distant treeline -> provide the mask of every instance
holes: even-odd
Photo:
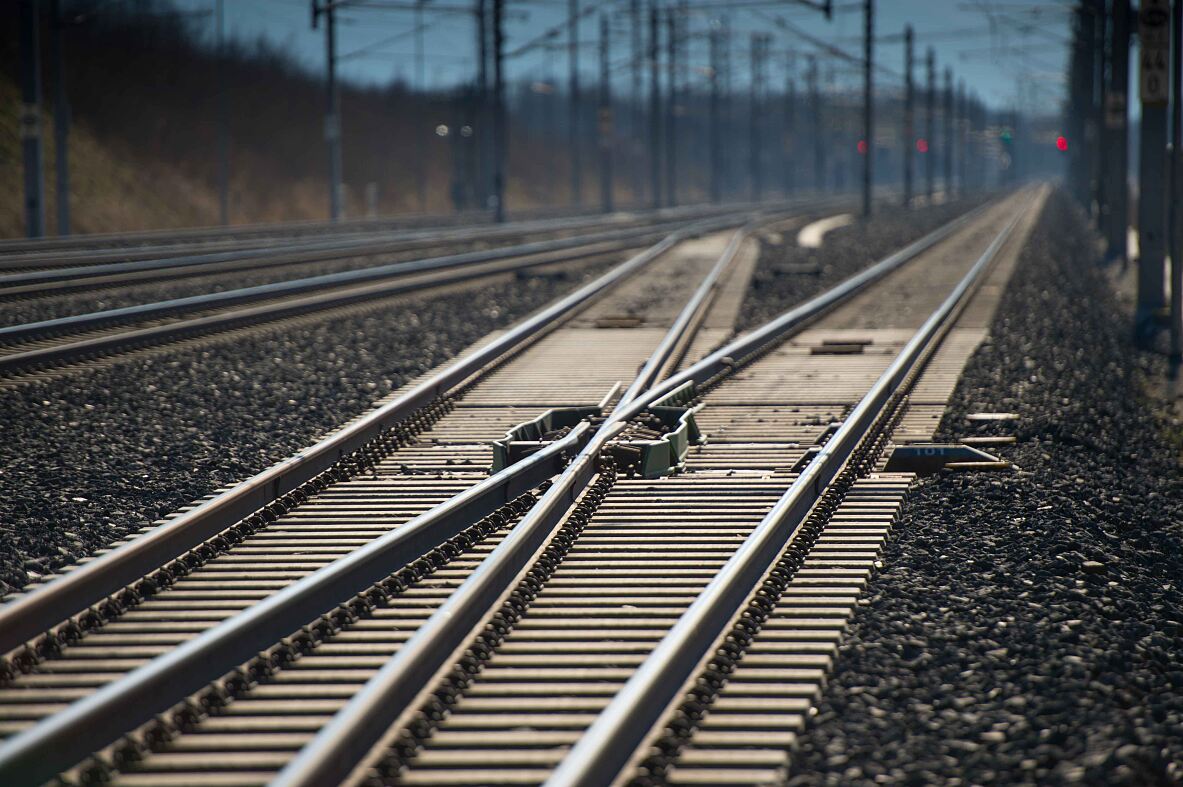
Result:
[[[65,80],[74,123],[93,135],[118,158],[152,168],[155,164],[177,169],[196,182],[216,188],[218,168],[219,91],[225,89],[233,221],[322,218],[327,210],[324,83],[320,76],[308,73],[273,42],[230,40],[222,58],[210,42],[208,16],[195,19],[164,0],[105,1],[101,0],[62,0],[69,26],[65,31]],[[343,83],[341,94],[344,171],[349,215],[360,215],[368,209],[367,191],[373,193],[380,213],[474,207],[475,144],[472,137],[435,134],[437,125],[472,124],[470,88],[443,94],[415,93],[397,81],[384,88],[367,88]],[[16,13],[0,14],[3,74],[15,86],[18,72]],[[529,165],[519,175],[545,175],[549,154],[533,139]],[[47,114],[51,108],[47,61],[48,15],[42,28],[43,100]],[[509,198],[534,203],[541,190],[513,180]],[[45,124],[46,144],[49,148],[49,123]]]
[[[66,82],[74,120],[118,165],[136,167],[113,182],[133,177],[159,188],[173,206],[192,193],[191,213],[153,221],[216,222],[220,99],[225,101],[228,124],[231,218],[234,222],[324,218],[328,204],[324,77],[301,66],[275,42],[230,40],[223,57],[212,46],[210,16],[186,13],[166,0],[61,0],[65,13]],[[676,98],[672,101],[664,62],[658,113],[650,117],[650,71],[646,62],[632,63],[624,47],[615,48],[612,125],[615,202],[619,206],[652,201],[654,177],[666,203],[672,185],[681,203],[709,198],[712,166],[721,199],[735,199],[800,189],[844,190],[856,187],[861,169],[861,94],[856,88],[825,84],[812,96],[805,72],[768,81],[759,97],[740,79],[726,79],[717,102],[712,102],[708,72],[682,67]],[[487,131],[473,85],[424,94],[396,81],[382,88],[341,84],[341,107],[347,215],[446,210],[483,205],[482,183],[488,183]],[[569,103],[562,84],[517,72],[507,89],[509,125],[508,204],[510,210],[564,206],[572,202]],[[904,138],[902,90],[885,84],[876,95],[875,173],[878,184],[893,185],[902,181]],[[966,176],[972,185],[987,184],[1006,153],[999,139],[1002,126],[1020,124],[971,101],[966,107],[971,150]],[[582,204],[593,207],[599,201],[599,115],[592,53],[586,53],[579,117]],[[1012,150],[1028,170],[1045,156],[1042,130],[1025,126],[1015,132]],[[15,13],[0,15],[1,65],[12,87],[17,77]],[[942,102],[937,100],[936,138],[922,142],[935,164],[946,156]],[[17,188],[20,162],[13,160],[3,182]],[[919,182],[926,168],[918,156],[914,164]],[[43,20],[43,56],[47,49],[48,18]],[[46,111],[53,85],[45,80]],[[925,127],[917,111],[917,137]],[[658,166],[650,166],[656,141]]]

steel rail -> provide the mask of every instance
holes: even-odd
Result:
[[[41,782],[73,764],[246,661],[316,617],[391,574],[505,502],[562,471],[564,454],[586,441],[590,428],[586,423],[546,449],[545,457],[515,464],[465,492],[192,639],[0,745],[0,782]],[[558,304],[529,322],[535,325],[552,312],[562,314],[588,299],[575,297],[610,279],[614,283],[682,240],[713,228],[716,222],[707,222],[678,232],[564,300],[572,302],[561,311]],[[60,584],[98,564],[156,534],[155,530],[47,586]],[[504,353],[503,347],[477,352],[465,362],[471,372]],[[503,542],[531,551],[531,538],[546,534],[532,530],[524,540],[517,526]],[[707,293],[701,287],[691,302],[702,308]],[[112,588],[111,567],[98,573]],[[122,572],[136,576],[143,573],[138,564]],[[6,627],[3,615],[9,608],[0,608],[0,630]],[[459,378],[463,370],[453,369],[443,374]],[[585,472],[594,473],[594,464],[584,463]],[[486,347],[507,343],[505,336]],[[735,244],[728,244],[729,257],[734,255]],[[723,268],[717,265],[711,272],[717,276]],[[686,320],[675,323],[685,329]]]
[[[0,374],[61,364],[102,354],[151,345],[199,334],[231,329],[238,326],[283,318],[358,302],[401,294],[539,266],[584,259],[635,248],[641,240],[653,240],[653,233],[634,241],[626,240],[604,242],[530,258],[514,258],[466,266],[459,269],[406,275],[395,279],[286,299],[140,328],[132,327],[116,332],[64,341],[0,356]]]
[[[271,787],[312,787],[343,782],[361,763],[393,722],[402,725],[418,706],[417,700],[432,690],[432,679],[448,666],[476,623],[491,611],[512,588],[512,583],[594,476],[598,454],[635,417],[657,400],[690,380],[698,384],[736,366],[735,358],[742,358],[794,331],[959,229],[985,208],[979,208],[894,254],[828,292],[796,308],[747,337],[734,341],[682,372],[640,393],[636,392],[611,415],[508,536],[493,551],[365,685],[274,779]]]
[[[206,273],[244,269],[259,269],[357,256],[363,256],[410,251],[435,245],[536,234],[563,229],[579,229],[582,224],[534,230],[519,229],[496,231],[491,228],[484,234],[470,228],[452,233],[416,233],[411,237],[368,237],[344,242],[327,240],[294,244],[272,244],[262,248],[244,249],[237,247],[222,251],[205,251],[177,256],[155,257],[114,262],[43,268],[15,273],[0,274],[0,297],[25,294],[39,287],[46,292],[110,282],[154,281],[170,277],[201,275]],[[612,222],[600,222],[600,226],[611,226]]]
[[[206,258],[205,262],[218,262],[223,254],[232,255],[236,252],[269,251],[275,254],[311,249],[349,246],[366,242],[409,243],[428,242],[477,236],[477,227],[433,228],[321,234],[305,239],[262,237],[237,241],[229,239],[195,243],[182,242],[147,246],[114,247],[53,251],[12,252],[0,255],[0,282],[6,286],[39,281],[52,281],[65,272],[88,276],[157,267],[177,267],[192,258]],[[489,234],[504,235],[524,232],[517,226],[508,225],[500,234],[489,226]]]
[[[369,231],[388,231],[445,228],[463,223],[474,223],[484,217],[484,212],[429,217],[408,215],[374,219],[354,218],[335,223],[317,220],[308,220],[170,229],[157,229],[126,232],[99,232],[33,239],[0,239],[0,255],[79,250],[136,249],[150,245],[173,242],[193,244],[223,240],[263,238],[279,235],[335,233],[341,235]]]
[[[0,745],[0,784],[40,784],[97,751],[268,648],[299,631],[301,627],[407,565],[483,517],[559,472],[566,463],[564,455],[586,438],[590,427],[583,423],[558,442],[487,479],[303,579],[291,585],[93,693]]]
[[[631,217],[622,213],[609,216],[587,217],[569,220],[550,220],[490,227],[469,227],[376,234],[342,239],[334,237],[267,245],[264,249],[235,247],[222,251],[202,250],[196,253],[104,263],[54,267],[0,275],[0,296],[9,295],[23,285],[42,284],[79,285],[78,279],[118,274],[148,273],[174,269],[180,274],[190,268],[228,263],[245,263],[274,260],[273,265],[318,261],[348,256],[361,256],[415,249],[440,243],[498,239],[507,237],[568,230],[629,225],[654,227],[681,220],[683,216],[647,216]],[[0,256],[0,269],[11,262]],[[701,211],[687,214],[697,217]]]
[[[700,665],[806,515],[850,457],[909,374],[948,329],[1024,215],[1020,209],[996,237],[941,305],[932,313],[789,488],[576,743],[546,783],[550,787],[612,785],[673,702],[696,667]]]
[[[58,252],[70,255],[138,253],[171,247],[209,247],[238,243],[245,247],[273,241],[278,238],[346,238],[367,233],[398,233],[445,232],[459,228],[480,227],[492,230],[495,226],[482,212],[418,218],[352,219],[340,222],[302,221],[185,229],[151,230],[129,233],[98,233],[36,239],[0,240],[0,267],[14,257],[42,255],[52,259]],[[509,222],[504,226],[604,219],[604,214],[574,213],[563,210],[546,210]],[[656,214],[660,211],[623,211],[616,215]],[[700,210],[713,206],[697,205]]]
[[[620,241],[657,234],[670,229],[659,225],[655,227],[637,227],[558,239],[531,242],[493,249],[473,251],[301,278],[219,292],[179,298],[23,324],[0,327],[0,342],[11,343],[26,341],[132,320],[140,320],[189,311],[233,305],[336,287],[390,279],[416,273],[456,268],[514,257],[558,252],[598,243]]]
[[[557,320],[569,315],[686,238],[708,231],[711,227],[696,225],[676,232],[527,319],[457,363],[344,428],[294,456],[276,464],[209,501],[155,529],[0,607],[0,654],[7,653],[108,596],[316,476],[344,456],[438,398],[457,388],[490,363],[538,338],[555,326]]]
[[[184,241],[181,236],[162,234],[164,240],[179,239],[169,244],[68,248],[16,245],[9,252],[0,247],[0,270],[18,270],[24,268],[58,268],[51,263],[57,260],[94,260],[98,264],[153,259],[167,253],[182,257],[212,252],[254,249],[267,244],[284,243],[293,250],[324,242],[357,242],[384,238],[391,242],[428,241],[505,236],[629,222],[701,218],[731,210],[742,209],[742,205],[723,206],[696,205],[653,211],[623,211],[612,214],[589,214],[527,219],[500,225],[461,222],[424,226],[382,226],[378,221],[371,230],[361,226],[345,231],[330,231],[292,237],[283,225],[259,225],[271,229],[237,239],[233,237],[214,238],[207,241]],[[320,229],[332,230],[340,225],[321,225]]]
[[[723,252],[688,302],[679,313],[659,344],[617,404],[617,410],[653,386],[663,378],[671,365],[676,363],[684,352],[720,286],[723,274],[732,264],[743,242],[750,235],[755,223],[745,226],[733,234]]]
[[[14,239],[0,240],[0,259],[7,255],[65,250],[133,250],[157,242],[201,243],[240,239],[268,239],[275,236],[283,237],[332,234],[343,236],[365,232],[432,231],[476,224],[490,229],[494,226],[487,211],[470,211],[448,215],[411,215],[380,218],[354,218],[336,222],[313,220],[244,224],[227,227],[222,226],[83,234],[35,239]],[[508,224],[519,224],[605,218],[601,213],[574,213],[565,208],[528,211]],[[706,211],[720,208],[714,204],[701,203],[669,209],[652,210],[647,208],[618,211],[615,215],[672,215],[679,212]],[[736,203],[727,207],[742,208],[745,203]]]

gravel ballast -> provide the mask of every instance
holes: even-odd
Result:
[[[561,274],[500,279],[453,293],[404,300],[395,307],[165,354],[132,359],[114,366],[0,392],[0,411],[5,414],[0,440],[0,593],[19,588],[35,577],[85,555],[223,485],[243,479],[306,446],[317,436],[370,408],[372,402],[447,359],[492,330],[512,323],[609,266],[599,263],[567,268]]]
[[[1018,443],[996,451],[1022,470],[1007,474],[942,474],[926,479],[909,495],[898,527],[844,640],[827,690],[794,758],[790,785],[927,784],[1181,784],[1183,778],[1183,492],[1176,447],[1168,442],[1138,384],[1146,363],[1132,347],[1130,326],[1097,268],[1091,236],[1079,211],[1060,193],[1051,198],[1003,298],[990,339],[971,359],[942,423],[943,436],[952,440],[970,434],[1016,434]],[[1018,413],[1018,422],[974,428],[964,415],[981,411]]]
[[[789,308],[828,289],[985,201],[983,197],[973,197],[925,208],[906,210],[896,206],[879,206],[870,221],[860,220],[827,233],[819,249],[797,247],[794,235],[785,236],[782,243],[774,245],[762,239],[759,259],[739,316],[737,330],[751,329],[773,319]]]

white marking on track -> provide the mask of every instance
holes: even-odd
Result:
[[[822,245],[825,235],[831,231],[840,227],[848,225],[854,221],[854,215],[848,213],[833,216],[819,220],[809,224],[800,230],[797,237],[798,245],[805,248],[818,248]]]

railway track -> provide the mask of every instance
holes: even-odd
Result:
[[[384,299],[506,273],[514,273],[572,262],[590,263],[610,261],[632,250],[666,239],[670,241],[743,222],[743,215],[726,214],[699,221],[676,221],[412,261],[183,298],[39,322],[0,328],[0,375],[19,375],[22,382],[60,373],[58,367],[93,358],[108,359],[121,353],[249,326]]]
[[[842,285],[679,371],[715,341],[731,278],[744,270],[742,238],[714,235],[680,245],[640,275],[680,278],[683,286],[636,327],[625,327],[618,293],[580,312],[595,293],[587,287],[282,467],[199,506],[0,608],[0,640],[10,678],[0,693],[0,774],[13,783],[39,783],[97,753],[67,776],[135,784],[327,784],[353,777],[436,784],[508,783],[607,784],[618,778],[689,783],[750,783],[781,772],[793,732],[802,725],[838,636],[912,476],[882,469],[888,443],[927,439],[962,365],[984,330],[977,292],[995,293],[1028,218],[1013,200],[975,211]],[[542,449],[486,478],[490,441],[553,406],[591,408],[601,415],[551,434]],[[684,455],[673,450],[697,428],[710,438]],[[677,472],[658,477],[647,462],[662,453]],[[686,285],[701,282],[684,308]]]
[[[228,277],[235,273],[301,266],[308,270],[316,263],[338,262],[356,268],[364,261],[370,265],[410,260],[427,249],[434,255],[484,249],[496,246],[564,238],[577,234],[660,226],[716,216],[728,211],[713,207],[691,207],[634,214],[595,215],[559,220],[532,221],[495,226],[472,226],[414,231],[354,233],[303,238],[260,238],[249,243],[225,242],[212,245],[149,248],[130,252],[122,249],[99,251],[45,252],[34,255],[0,254],[0,300],[21,300],[59,296],[81,291],[92,292],[195,277]]]
[[[591,405],[602,399],[617,380],[628,379],[646,352],[645,345],[636,345],[639,338],[651,345],[664,332],[659,328],[636,330],[596,328],[597,312],[590,312],[583,321],[555,334],[523,354],[516,374],[495,371],[500,357],[523,349],[532,340],[554,329],[561,318],[572,318],[593,299],[674,247],[672,240],[652,248],[523,325],[515,332],[497,338],[463,361],[381,407],[367,419],[363,419],[300,456],[299,475],[293,478],[293,468],[282,466],[247,489],[233,489],[222,498],[221,515],[210,524],[210,511],[195,510],[170,523],[168,534],[176,535],[168,551],[178,556],[206,540],[186,531],[195,527],[215,533],[273,499],[267,491],[275,486],[290,490],[319,475],[352,447],[364,445],[396,421],[412,416],[427,419],[415,425],[425,427],[443,407],[439,396],[463,391],[469,378],[483,370],[492,378],[465,395],[463,404],[422,437],[423,445],[408,446],[394,454],[394,486],[407,485],[405,513],[412,514],[473,485],[487,473],[489,448],[480,442],[502,436],[511,425],[534,416],[550,404],[564,402],[581,390],[588,392],[581,401]],[[520,397],[521,377],[531,378],[557,358],[572,357],[572,348],[591,339],[606,353],[604,370],[599,378],[580,383],[581,389],[555,381],[558,391],[540,387],[534,401]],[[39,602],[34,592],[23,601],[31,605],[23,618],[31,623],[47,614],[65,616],[77,613],[120,588],[100,561],[94,561],[64,578],[81,592],[85,603],[61,605],[60,583]],[[146,563],[160,563],[155,545],[134,538],[127,549],[151,555],[141,559],[126,578],[134,580]],[[440,472],[443,467],[455,478],[442,481],[419,477]],[[9,613],[0,629],[24,637],[13,629],[14,617]],[[309,573],[318,559],[311,556],[312,563],[294,568],[297,573]],[[109,564],[119,560],[118,548],[102,559]],[[612,312],[613,304],[592,305],[601,313]],[[427,495],[425,487],[439,487],[439,497]],[[370,536],[389,530],[388,524],[379,524]],[[145,604],[171,602],[165,597],[145,600]],[[142,604],[131,615],[152,614]],[[309,536],[314,544],[326,534],[313,532]],[[702,269],[702,258],[691,258],[692,265]],[[230,563],[239,558],[237,554],[224,556]],[[250,544],[238,547],[250,556]],[[474,453],[484,461],[470,462]],[[281,575],[281,585],[292,577]]]
[[[144,258],[164,254],[183,254],[267,246],[297,238],[324,239],[332,237],[343,238],[368,234],[432,234],[449,233],[478,224],[490,232],[526,225],[542,226],[588,220],[603,221],[603,215],[587,216],[560,209],[522,213],[507,225],[493,225],[491,213],[480,211],[435,216],[344,220],[339,222],[315,221],[278,222],[236,226],[88,234],[58,237],[0,240],[0,270],[73,264],[80,260],[106,261]]]

